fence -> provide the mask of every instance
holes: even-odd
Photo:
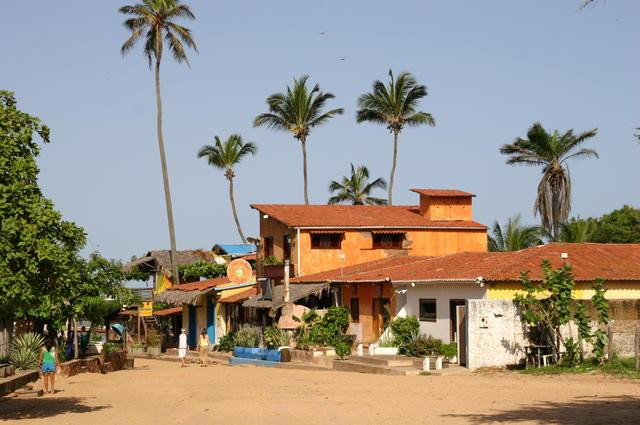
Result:
[[[0,319],[0,358],[8,357],[10,348],[13,324],[11,321],[3,320]]]

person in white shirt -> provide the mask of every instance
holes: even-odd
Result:
[[[187,352],[188,348],[187,341],[187,336],[186,331],[183,327],[179,336],[178,353],[178,355],[181,360],[181,367],[186,367],[185,359],[186,359]]]

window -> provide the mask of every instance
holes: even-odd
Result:
[[[372,235],[373,245],[373,249],[402,249],[403,242],[405,238],[405,233],[375,233]]]
[[[336,233],[334,234],[311,234],[311,249],[339,249],[343,235],[342,233]]]
[[[425,321],[436,322],[436,299],[419,299],[419,315],[420,321]]]
[[[350,301],[350,309],[351,321],[355,323],[359,323],[359,298],[351,298]]]
[[[274,255],[273,242],[273,237],[265,237],[264,240],[264,258],[266,258],[270,257]]]

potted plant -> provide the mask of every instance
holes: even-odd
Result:
[[[261,333],[259,327],[243,326],[237,331],[235,339],[235,346],[233,350],[233,355],[236,357],[256,359],[261,359],[263,349],[258,348],[261,340]]]
[[[135,343],[131,345],[131,354],[135,356],[142,356],[145,354],[144,345],[141,343]]]
[[[89,352],[92,354],[101,354],[103,350],[104,344],[104,342],[101,335],[96,333],[91,335],[91,338],[89,346]]]
[[[146,336],[147,355],[155,356],[159,356],[161,353],[161,337],[155,329],[149,329]]]

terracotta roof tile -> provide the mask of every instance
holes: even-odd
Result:
[[[253,204],[251,207],[290,227],[318,227],[369,228],[389,227],[402,228],[465,228],[482,230],[487,228],[482,224],[472,221],[453,220],[449,221],[438,221],[428,220],[420,214],[419,206],[376,206],[354,205],[295,205],[273,204]]]
[[[231,283],[227,276],[221,277],[194,282],[184,284],[174,285],[170,290],[187,291],[191,291],[202,290],[222,285]]]
[[[459,190],[430,189],[417,189],[415,188],[410,190],[419,194],[431,197],[475,197],[475,194]]]
[[[572,265],[575,281],[592,281],[598,277],[608,280],[640,280],[640,244],[600,244],[584,243],[580,244],[562,243],[553,243],[514,252],[459,253],[441,257],[404,257],[398,264],[377,262],[365,263],[348,270],[334,270],[294,279],[294,282],[321,282],[380,281],[388,278],[392,281],[471,281],[481,276],[487,282],[512,281],[519,281],[521,271],[529,271],[531,280],[538,281],[543,277],[540,265],[543,259],[548,259],[554,268],[561,267],[565,261]],[[568,253],[566,261],[560,257],[562,253]]]
[[[165,316],[182,313],[182,307],[172,307],[174,308],[170,308],[158,310],[153,311],[153,315],[156,316]]]

